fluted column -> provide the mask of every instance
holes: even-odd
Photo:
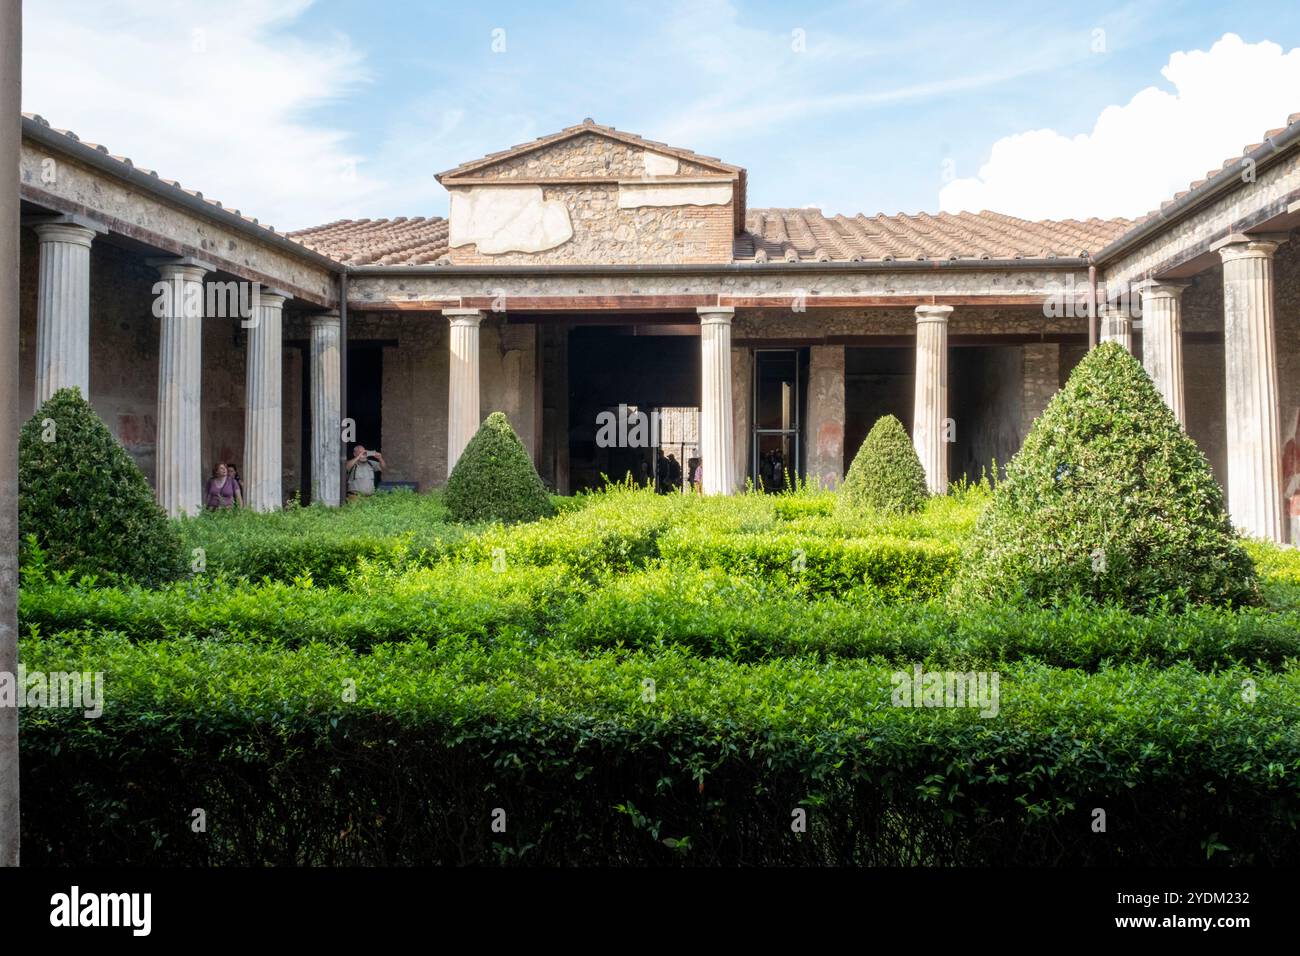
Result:
[[[89,402],[89,319],[90,247],[96,231],[85,226],[68,222],[38,224],[34,227],[39,240],[39,265],[37,319],[36,395],[35,400],[38,407],[59,389],[78,386],[83,397]]]
[[[1108,342],[1116,342],[1132,355],[1133,349],[1133,341],[1132,337],[1133,325],[1132,319],[1127,310],[1114,303],[1103,303],[1103,310],[1100,317],[1100,330],[1099,341],[1103,343]]]
[[[924,469],[929,490],[935,494],[946,494],[948,483],[948,449],[945,441],[944,424],[947,414],[947,328],[952,306],[916,306],[917,335],[913,427],[913,442]]]
[[[340,450],[341,446],[341,386],[340,317],[337,312],[313,315],[310,320],[311,399],[311,451],[312,500],[328,506],[341,504]]]
[[[204,310],[204,277],[211,268],[194,260],[150,261],[158,270],[161,277],[154,287],[155,299],[154,311],[160,321],[156,461],[156,493],[159,504],[171,516],[198,514],[201,508],[205,475],[201,458],[201,347]]]
[[[701,324],[702,388],[701,397],[700,444],[703,490],[705,494],[731,494],[734,490],[733,462],[734,448],[734,430],[731,352],[731,328],[734,308],[702,307],[697,309]]]
[[[1181,297],[1187,283],[1152,281],[1142,286],[1143,365],[1160,393],[1180,424],[1186,427],[1180,309]]]
[[[1228,506],[1233,523],[1251,536],[1279,542],[1284,541],[1282,504],[1278,380],[1273,311],[1273,256],[1279,242],[1272,239],[1235,236],[1218,249],[1223,262],[1227,442],[1228,446]]]
[[[254,312],[255,322],[248,330],[248,350],[246,388],[246,416],[243,481],[243,493],[246,506],[257,511],[274,511],[281,507],[283,499],[282,452],[282,311],[287,295],[261,290],[255,299]]]
[[[485,314],[480,310],[466,309],[449,309],[442,312],[450,321],[449,360],[449,378],[447,472],[449,477],[464,450],[480,426],[480,373],[479,356],[480,324]]]

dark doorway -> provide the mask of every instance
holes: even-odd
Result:
[[[569,480],[571,492],[603,486],[605,479],[621,481],[630,476],[635,481],[655,480],[663,471],[652,446],[632,440],[633,430],[629,428],[612,444],[601,435],[602,413],[627,416],[678,409],[689,420],[686,410],[698,408],[701,380],[698,326],[621,326],[576,326],[570,330],[567,343]],[[674,427],[665,418],[657,431],[664,453],[691,455],[693,449],[667,445]],[[679,473],[689,476],[688,462],[678,461]]]
[[[382,416],[383,342],[349,343],[347,363],[347,384],[348,416],[356,422],[355,441],[371,449],[382,450]]]
[[[754,354],[754,387],[752,400],[753,428],[751,447],[750,477],[759,489],[771,492],[786,490],[803,471],[804,451],[801,440],[801,431],[806,412],[807,349],[755,349]]]
[[[847,348],[845,358],[845,469],[852,462],[867,434],[878,419],[886,415],[892,415],[899,419],[905,430],[911,433],[914,397],[915,348],[904,347]]]

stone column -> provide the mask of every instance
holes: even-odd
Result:
[[[845,470],[844,428],[845,410],[845,346],[812,346],[810,350],[807,398],[807,426],[804,433],[807,446],[806,469],[808,480],[819,482],[822,487],[837,488]]]
[[[1153,281],[1143,284],[1142,291],[1143,365],[1160,393],[1180,424],[1186,427],[1180,309],[1181,295],[1188,283]]]
[[[311,467],[312,501],[331,507],[341,504],[341,473],[340,460],[342,419],[341,386],[340,316],[336,311],[313,315],[310,319],[311,435]]]
[[[204,315],[204,277],[212,267],[189,259],[148,261],[162,276],[154,286],[155,302],[154,311],[160,320],[156,460],[156,492],[159,505],[172,517],[197,514],[201,510],[204,481],[207,475],[203,467],[201,448],[202,323]]]
[[[242,479],[244,500],[247,507],[257,511],[274,511],[281,507],[283,500],[282,445],[282,311],[287,295],[262,289],[255,299],[254,322],[249,328],[246,391],[246,422]]]
[[[37,322],[36,390],[35,399],[37,408],[59,389],[76,386],[84,398],[89,402],[89,318],[90,246],[95,234],[94,229],[70,222],[41,223],[34,227],[39,239],[39,264]]]
[[[913,427],[913,442],[924,469],[929,490],[935,494],[946,494],[948,483],[948,452],[944,426],[947,415],[947,335],[948,319],[953,310],[951,306],[916,306],[917,335]]]
[[[702,375],[700,438],[704,494],[731,494],[734,490],[734,430],[731,352],[731,325],[735,309],[728,307],[700,307]]]
[[[1273,237],[1230,236],[1218,249],[1223,262],[1227,442],[1228,446],[1228,506],[1233,523],[1249,536],[1280,542],[1284,540],[1282,506],[1278,379],[1273,310],[1273,257],[1279,241]]]
[[[1132,355],[1133,349],[1133,342],[1132,337],[1133,325],[1132,318],[1125,309],[1114,303],[1103,303],[1100,319],[1100,343],[1116,342]]]
[[[476,433],[481,423],[480,402],[480,326],[485,314],[481,310],[467,309],[447,309],[442,312],[451,321],[450,342],[447,465],[448,478],[465,448]]]

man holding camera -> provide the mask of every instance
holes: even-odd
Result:
[[[376,487],[376,475],[386,468],[382,453],[375,451],[369,451],[360,443],[354,447],[353,457],[346,464],[348,498],[373,495]]]

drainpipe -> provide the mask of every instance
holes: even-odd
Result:
[[[1088,317],[1088,346],[1089,352],[1096,347],[1098,338],[1097,317],[1097,276],[1095,263],[1089,265],[1089,288],[1090,286]]]
[[[348,347],[348,274],[345,267],[339,274],[340,356],[340,407],[344,418],[348,418]],[[339,429],[341,454],[339,465],[341,476],[339,505],[344,506],[347,501],[347,482],[346,465],[348,458],[347,442],[342,439],[342,422],[335,424]]]

